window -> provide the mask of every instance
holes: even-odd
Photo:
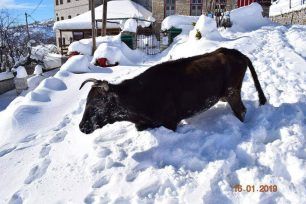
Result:
[[[175,0],[165,0],[165,9],[164,7],[165,11],[164,16],[166,17],[172,15],[176,14],[175,13]]]
[[[203,2],[202,0],[191,0],[190,3],[190,15],[193,16],[200,16],[202,14],[202,10]]]
[[[63,4],[63,0],[60,0],[60,4]]]
[[[72,0],[67,0],[67,3],[70,3],[71,1]]]
[[[60,21],[60,19],[61,18],[57,17],[57,21]]]
[[[70,16],[69,14],[68,19],[71,19],[71,15]]]
[[[56,5],[59,5],[59,0],[56,0]]]
[[[61,20],[64,20],[64,17],[62,15]]]

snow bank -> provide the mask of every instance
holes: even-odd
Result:
[[[68,48],[68,54],[72,53],[73,52],[77,52],[84,55],[92,55],[92,40],[91,38],[89,39],[83,39],[79,41],[76,41],[70,44]],[[97,37],[96,40],[96,44],[98,47],[101,43],[108,42],[116,41],[120,40],[120,35],[116,35],[118,36],[111,36]]]
[[[177,28],[181,28],[184,32],[188,32],[193,29],[193,25],[192,24],[197,22],[199,18],[198,16],[190,16],[176,15],[172,15],[167,17],[163,20],[161,27],[161,30],[164,31],[165,31],[173,27]]]
[[[212,18],[208,17],[204,15],[201,15],[194,28],[190,33],[189,37],[193,39],[196,39],[196,33],[199,32],[201,33],[202,38],[204,38],[210,40],[221,40],[223,39],[218,30],[217,27],[216,21]]]
[[[12,72],[0,72],[0,81],[8,79],[14,78],[14,74],[13,76]]]
[[[69,45],[68,50],[68,54],[72,53],[73,52],[77,52],[84,55],[91,55],[92,51],[92,43],[90,42],[91,43],[86,43],[82,41],[77,41],[73,42]]]
[[[136,33],[137,29],[137,21],[134,19],[128,19],[124,24],[122,31],[131,32]]]
[[[263,8],[259,4],[255,2],[247,6],[238,8],[231,11],[230,14],[230,19],[232,23],[231,31],[242,32],[250,31],[255,30],[263,26],[271,24],[271,22],[268,18],[264,18],[262,15]]]
[[[77,55],[68,59],[68,61],[61,67],[61,71],[66,71],[74,73],[83,73],[90,72],[90,71],[89,67],[88,67],[90,63],[91,57],[87,55]]]
[[[97,37],[97,45],[98,47],[94,54],[93,58],[91,57],[92,41],[91,39],[85,39],[72,43],[69,47],[69,53],[76,51],[84,55],[84,56],[80,55],[71,57],[62,67],[61,70],[77,73],[90,72],[89,64],[95,65],[97,58],[107,58],[109,63],[113,64],[117,62],[121,65],[134,65],[139,63],[143,58],[145,54],[138,50],[131,50],[125,43],[121,42],[120,35],[115,36]]]
[[[110,64],[115,64],[113,63],[119,62],[120,65],[134,65],[139,63],[139,62],[145,54],[138,50],[132,50],[124,43],[118,40],[116,41],[112,41],[101,43],[96,51],[95,51],[93,59],[92,58],[91,64],[95,64],[96,60],[99,58],[107,58]]]
[[[17,68],[16,67],[16,71],[17,73],[16,78],[26,78],[28,75],[25,68],[26,67],[20,66]]]

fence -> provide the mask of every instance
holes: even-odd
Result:
[[[161,52],[160,45],[160,34],[156,32],[155,32],[153,28],[143,28],[139,27],[137,30],[136,37],[136,45],[137,49],[139,49],[149,55],[153,55]]]

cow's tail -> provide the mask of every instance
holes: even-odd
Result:
[[[250,70],[255,86],[258,93],[259,101],[260,105],[264,105],[267,101],[267,100],[261,87],[260,83],[258,79],[258,77],[251,61],[247,56],[245,56],[247,61],[247,64]]]

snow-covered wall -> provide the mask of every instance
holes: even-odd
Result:
[[[306,6],[305,8],[300,10],[294,11],[287,13],[275,16],[271,16],[272,21],[282,24],[286,25],[291,24],[293,24],[306,25]]]

